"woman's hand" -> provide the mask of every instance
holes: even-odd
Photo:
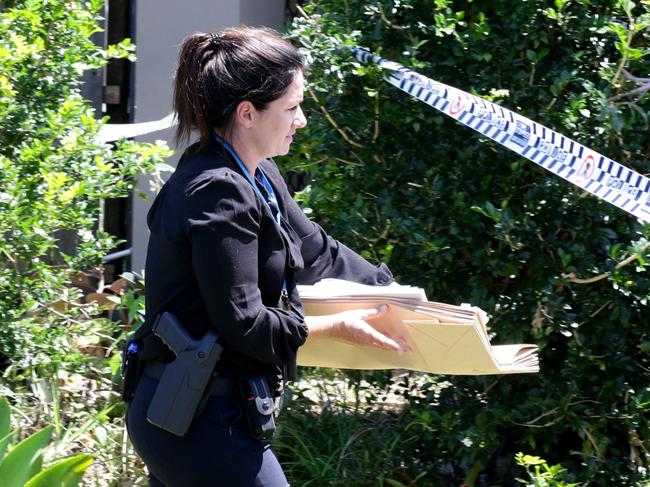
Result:
[[[378,308],[350,310],[331,315],[304,317],[309,329],[309,337],[324,336],[341,340],[355,345],[370,346],[392,351],[403,352],[412,351],[402,337],[395,339],[380,332],[370,325],[368,321],[375,319],[385,314],[388,308],[386,304]]]

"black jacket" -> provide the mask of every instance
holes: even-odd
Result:
[[[220,145],[215,142],[203,151],[192,145],[183,155],[176,170],[158,194],[148,215],[150,234],[145,272],[146,290],[146,323],[151,323],[159,312],[173,311],[194,338],[200,338],[211,326],[219,332],[224,350],[217,369],[225,374],[270,373],[294,369],[297,348],[306,340],[308,332],[295,284],[312,284],[323,278],[334,277],[369,284],[389,284],[393,277],[385,264],[375,267],[351,250],[325,234],[322,228],[308,219],[291,197],[275,164],[268,159],[259,164],[273,187],[282,215],[282,228],[278,226],[270,209],[259,197],[236,164]],[[170,354],[158,340],[150,334],[145,341],[144,359],[170,360]],[[292,307],[287,311],[279,304],[282,285],[286,279]]]

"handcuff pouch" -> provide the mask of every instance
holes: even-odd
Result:
[[[243,407],[249,428],[253,437],[260,440],[270,439],[273,435],[276,429],[274,417],[275,405],[275,401],[266,379],[262,375],[243,377],[240,381],[240,388]]]

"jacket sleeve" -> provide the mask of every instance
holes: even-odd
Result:
[[[373,265],[348,247],[327,235],[323,228],[309,219],[291,197],[282,178],[278,173],[284,196],[283,200],[286,206],[288,221],[301,240],[301,252],[304,262],[304,268],[296,273],[296,278],[299,284],[313,284],[324,278],[337,278],[370,285],[388,285],[394,280],[391,272],[387,266],[382,263],[378,266]]]
[[[295,360],[296,350],[307,338],[307,328],[302,317],[297,313],[263,305],[258,284],[258,236],[261,208],[253,190],[243,178],[230,171],[225,171],[193,185],[187,192],[189,213],[187,230],[192,250],[192,264],[203,301],[207,309],[211,324],[220,332],[228,348],[267,363],[281,365]]]

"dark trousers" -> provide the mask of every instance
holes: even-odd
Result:
[[[153,425],[146,420],[146,413],[158,381],[143,375],[138,385],[135,396],[127,411],[127,429],[135,450],[147,466],[151,474],[150,487],[285,487],[289,484],[268,442],[254,439],[249,432],[241,407],[236,399],[211,396],[201,414],[196,417],[184,437],[178,437]]]

